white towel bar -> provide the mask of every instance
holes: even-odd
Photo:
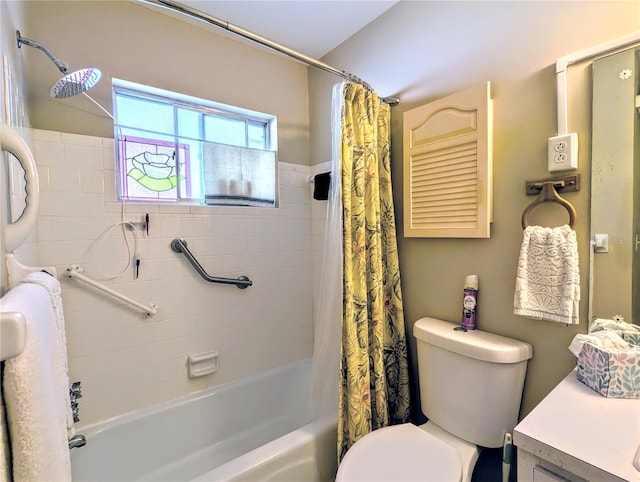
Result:
[[[144,304],[137,302],[126,296],[113,290],[97,281],[90,278],[82,273],[83,271],[78,265],[69,265],[66,269],[66,276],[71,279],[79,280],[85,283],[132,305],[143,311],[147,316],[151,316],[157,314],[158,307],[153,303]]]

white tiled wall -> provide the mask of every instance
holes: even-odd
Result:
[[[310,171],[310,167],[280,163],[280,208],[272,209],[258,208],[125,204],[124,220],[141,221],[146,212],[150,215],[150,235],[140,234],[141,275],[134,281],[132,269],[118,279],[103,282],[114,290],[143,303],[152,302],[160,307],[157,315],[150,317],[105,294],[62,275],[69,264],[79,264],[88,276],[102,281],[100,273],[117,273],[126,265],[127,253],[119,227],[101,244],[97,241],[105,230],[121,219],[122,203],[116,201],[113,140],[33,129],[33,148],[41,181],[41,208],[37,232],[39,264],[56,266],[62,286],[68,344],[70,379],[83,381],[83,397],[80,402],[81,426],[310,356],[313,344],[312,302],[313,282],[313,239],[317,234],[317,221],[312,221]],[[172,251],[169,244],[174,237],[182,237],[210,275],[235,277],[244,274],[253,279],[254,286],[241,290],[232,285],[210,284],[200,278],[182,255]],[[204,378],[188,379],[186,356],[215,349],[220,351],[219,371]]]

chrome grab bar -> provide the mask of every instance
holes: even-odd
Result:
[[[174,252],[183,253],[187,259],[204,280],[215,283],[234,284],[241,289],[245,289],[254,283],[246,276],[241,276],[236,279],[232,278],[226,278],[209,276],[188,248],[187,243],[184,239],[177,238],[172,241],[170,246]]]

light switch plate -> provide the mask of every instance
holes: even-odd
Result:
[[[594,234],[594,242],[593,246],[594,248],[594,252],[599,253],[609,253],[609,234]]]

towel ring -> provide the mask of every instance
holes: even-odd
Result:
[[[522,214],[521,220],[522,228],[525,229],[528,225],[528,214],[538,205],[548,202],[554,202],[563,206],[568,211],[569,217],[569,225],[572,229],[574,227],[577,216],[576,210],[572,204],[557,194],[554,181],[550,181],[548,182],[543,182],[541,186],[541,191],[537,198],[530,204],[526,207]],[[563,180],[559,184],[560,187],[564,185]]]

